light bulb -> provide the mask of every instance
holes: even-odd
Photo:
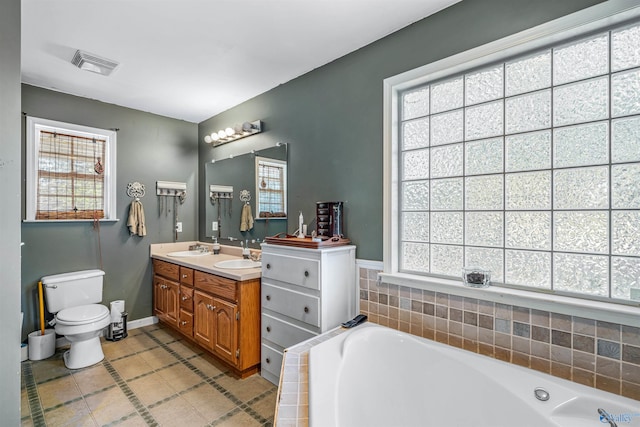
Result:
[[[219,138],[226,138],[227,136],[226,132],[224,130],[220,130],[218,133]]]
[[[204,138],[205,143],[209,144],[210,143],[212,142],[212,139],[210,135],[206,135]]]
[[[211,134],[210,137],[212,141],[216,141],[219,140],[219,137],[217,132],[215,132]]]
[[[234,135],[234,131],[233,128],[229,127],[225,129],[225,132],[227,136],[232,136]]]

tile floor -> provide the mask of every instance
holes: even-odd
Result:
[[[272,426],[278,389],[257,374],[242,380],[230,376],[224,366],[184,340],[176,333],[158,324],[129,331],[128,338],[117,342],[103,341],[105,358],[101,363],[79,370],[69,370],[64,366],[62,355],[65,349],[59,349],[54,356],[46,360],[22,362],[21,404],[22,426],[178,426],[182,427],[201,426]]]

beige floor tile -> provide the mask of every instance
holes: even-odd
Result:
[[[48,359],[44,360],[31,362],[32,364],[32,370],[36,383],[40,383],[47,380],[70,374],[71,370],[67,369],[62,358],[63,352],[59,350],[55,355]]]
[[[185,426],[193,427],[204,426],[208,424],[208,421],[199,414],[187,401],[180,397],[176,398],[150,409],[150,413],[159,424],[163,427],[187,427]]]
[[[132,356],[117,360],[112,362],[112,366],[116,369],[122,378],[126,380],[129,379],[134,378],[143,374],[148,373],[154,370],[141,355],[137,354]]]
[[[209,384],[204,384],[180,396],[187,401],[209,422],[214,421],[236,407],[234,403]]]
[[[125,339],[126,345],[132,350],[136,352],[144,351],[158,346],[158,344],[145,334],[139,334],[134,336],[130,336]]]
[[[145,360],[153,369],[157,370],[165,367],[173,363],[177,362],[177,359],[162,348],[158,347],[141,353],[138,356]]]
[[[147,406],[162,400],[176,393],[177,392],[170,386],[158,373],[154,373],[128,382],[131,389],[144,405]]]
[[[71,426],[76,427],[94,427],[98,425],[91,415],[89,409],[84,401],[80,400],[63,406],[50,411],[46,411],[44,415],[47,427],[67,427]]]
[[[191,359],[188,361],[202,373],[209,377],[216,377],[222,373],[228,371],[228,367],[224,366],[218,362],[212,362],[202,357]]]
[[[170,343],[166,346],[184,358],[190,358],[194,356],[199,353],[192,348],[190,346],[186,345],[184,341],[180,341],[176,342]]]
[[[177,392],[183,391],[204,381],[201,377],[196,374],[183,365],[176,365],[157,371],[160,375],[169,385],[172,388]]]
[[[275,389],[273,392],[267,395],[257,402],[250,406],[258,413],[258,414],[268,420],[273,421],[274,416],[277,397],[277,392]]]
[[[114,380],[105,367],[101,364],[98,364],[85,369],[74,371],[72,374],[83,395],[89,394],[93,392],[116,384]]]
[[[245,412],[241,411],[229,418],[218,424],[217,423],[217,427],[240,427],[238,426],[247,427],[257,427],[262,425],[252,417]]]
[[[44,409],[50,408],[81,397],[81,393],[75,382],[74,378],[70,375],[46,382],[38,386],[38,391],[42,405]]]
[[[158,340],[163,343],[167,343],[179,340],[178,336],[172,334],[168,328],[166,329],[158,329],[150,331],[151,335]]]
[[[103,353],[105,354],[105,358],[110,361],[134,354],[136,351],[130,348],[127,343],[127,340],[122,340],[114,342],[109,341],[102,339],[102,345]]]
[[[95,419],[99,425],[104,425],[115,421],[136,411],[133,405],[119,388],[114,388],[86,397],[85,400]]]
[[[257,374],[245,379],[238,379],[228,376],[216,380],[219,384],[232,393],[237,398],[244,402],[248,401],[271,389],[275,389],[274,385]]]
[[[136,415],[132,417],[118,423],[117,424],[118,427],[147,427],[148,425],[145,421],[140,415],[136,414]]]
[[[21,427],[33,427],[34,425],[33,420],[30,418],[26,418],[21,420]],[[24,414],[23,415],[24,417]]]

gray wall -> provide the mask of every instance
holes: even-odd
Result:
[[[156,180],[187,182],[187,196],[184,204],[178,208],[179,220],[183,222],[183,231],[179,236],[179,241],[195,240],[197,236],[197,199],[196,194],[198,161],[196,124],[29,86],[22,85],[22,110],[32,116],[105,129],[119,128],[117,135],[117,210],[118,222],[101,222],[99,236],[105,280],[103,299],[104,304],[116,299],[124,299],[130,320],[152,316],[152,292],[149,244],[173,241],[173,215],[159,214],[158,198],[155,194]],[[42,276],[76,270],[100,268],[98,236],[91,222],[70,223],[22,223],[22,237],[25,244],[22,255],[22,307],[25,312],[24,336],[37,328],[37,282]],[[146,195],[141,200],[144,205],[147,229],[147,237],[130,236],[126,224],[130,200],[126,193],[127,184],[134,181],[142,182],[146,188]]]
[[[261,143],[265,140],[289,142],[289,215],[302,210],[306,219],[315,217],[315,202],[322,200],[345,201],[345,234],[357,247],[357,258],[382,261],[382,162],[383,152],[382,137],[383,79],[481,45],[600,2],[596,0],[466,0],[316,70],[284,84],[199,124],[200,155],[202,160],[212,157],[211,148],[202,143],[204,136],[212,131],[247,120],[264,120],[265,132],[230,144],[246,152],[244,144]],[[289,232],[298,224],[290,221]],[[232,150],[229,146],[213,150]],[[204,179],[201,164],[200,183]]]
[[[4,200],[0,204],[0,221],[2,233],[0,240],[0,286],[2,290],[0,301],[0,322],[2,326],[0,352],[1,367],[0,372],[0,413],[2,417],[1,425],[14,426],[20,425],[20,331],[18,327],[20,316],[20,243],[21,239],[20,226],[20,170],[21,166],[20,135],[20,0],[8,0],[3,2],[0,17],[0,181],[3,187]]]

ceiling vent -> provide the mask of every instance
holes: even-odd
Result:
[[[83,70],[89,71],[107,76],[119,65],[117,62],[104,58],[95,55],[81,50],[77,50],[71,62],[77,67]]]

